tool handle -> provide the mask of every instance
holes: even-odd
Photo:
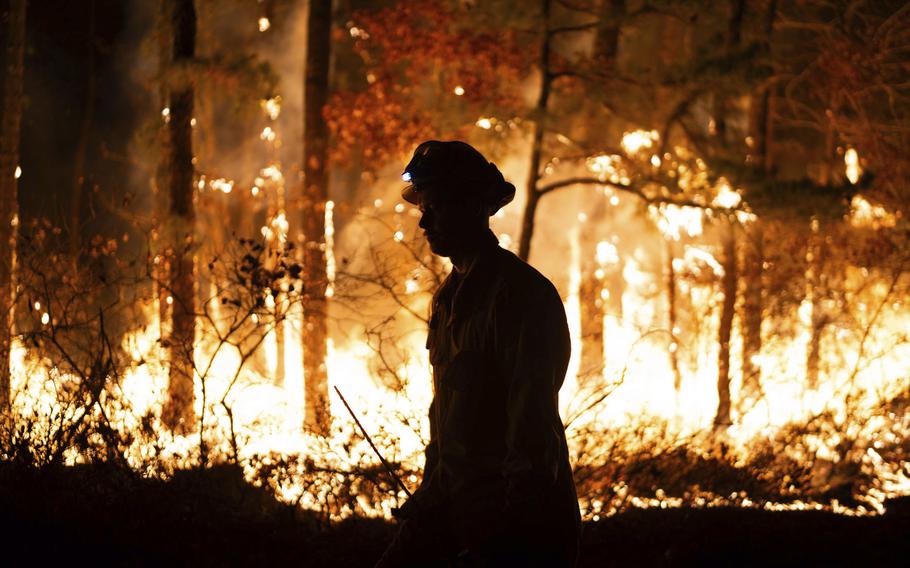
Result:
[[[387,471],[400,488],[404,491],[409,498],[413,498],[412,494],[382,455],[371,439],[369,435],[336,385],[333,387],[368,443]]]

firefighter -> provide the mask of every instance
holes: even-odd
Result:
[[[461,141],[428,141],[419,145],[401,177],[409,183],[402,192],[403,199],[421,208],[420,224],[433,253],[451,259],[453,269],[433,297],[427,346],[433,371],[434,398],[429,410],[431,432],[422,484],[396,514],[400,522],[399,532],[378,563],[383,568],[406,566],[574,566],[577,555],[580,517],[564,431],[558,411],[558,391],[563,383],[570,355],[570,341],[564,308],[555,286],[539,272],[500,245],[489,227],[489,217],[513,199],[516,188],[505,180],[497,167],[471,146]]]

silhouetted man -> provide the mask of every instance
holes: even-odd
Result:
[[[431,441],[426,449],[426,465],[421,486],[396,515],[402,522],[398,534],[377,566],[573,566],[577,555],[580,518],[563,426],[558,411],[558,391],[564,380],[570,353],[570,342],[563,304],[552,282],[499,244],[489,227],[489,217],[514,198],[515,188],[472,146],[460,141],[427,141],[418,146],[402,177],[411,184],[402,191],[403,199],[421,207],[420,225],[434,254],[451,258],[454,268],[434,296],[427,345],[433,370],[434,398],[430,408]]]

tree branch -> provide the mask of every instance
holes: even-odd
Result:
[[[595,29],[600,23],[596,21],[583,24],[574,25],[551,28],[547,33],[549,37],[562,33],[568,33]]]
[[[618,184],[614,183],[594,177],[573,177],[549,183],[536,189],[541,196],[556,190],[574,185],[596,185],[609,187],[635,195],[648,204],[670,204],[680,206],[694,207],[701,209],[714,209],[708,205],[702,203],[698,203],[689,199],[678,199],[670,197],[654,196],[650,196],[644,193],[640,187]]]

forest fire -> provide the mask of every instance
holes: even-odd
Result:
[[[592,524],[642,509],[813,510],[850,517],[885,517],[893,503],[910,496],[910,258],[907,219],[910,148],[906,132],[908,11],[889,1],[863,14],[839,3],[734,0],[712,9],[676,2],[542,0],[533,14],[478,2],[335,2],[267,0],[229,7],[218,0],[91,5],[88,45],[118,45],[80,55],[92,80],[58,105],[87,104],[77,149],[62,168],[49,167],[42,136],[61,115],[42,95],[40,77],[62,73],[38,62],[54,19],[35,3],[2,2],[6,40],[0,209],[0,329],[0,462],[40,468],[112,464],[146,479],[173,480],[183,472],[237,466],[250,486],[330,524],[359,516],[391,520],[408,496],[423,479],[434,391],[427,336],[433,297],[454,265],[431,252],[420,227],[421,209],[401,197],[406,158],[423,139],[462,139],[482,150],[518,189],[514,202],[489,218],[499,245],[539,269],[557,287],[567,317],[573,350],[558,401],[583,520]],[[126,85],[97,94],[98,65]],[[335,388],[342,392],[371,440],[356,425]],[[109,102],[133,91],[128,112]],[[395,470],[387,473],[371,444]]]
[[[887,462],[876,449],[902,443],[907,421],[883,409],[905,387],[907,345],[890,346],[885,338],[910,324],[906,311],[883,282],[870,287],[860,310],[876,309],[876,328],[863,337],[866,344],[849,346],[849,334],[842,334],[840,348],[827,354],[825,366],[842,370],[816,389],[805,389],[807,343],[811,340],[812,303],[805,301],[799,305],[797,339],[769,343],[752,361],[765,375],[761,394],[738,409],[735,421],[719,434],[711,428],[717,403],[715,338],[719,319],[713,281],[723,277],[724,266],[713,256],[711,243],[699,242],[709,210],[669,205],[652,208],[651,213],[664,239],[691,241],[670,264],[680,280],[679,293],[691,299],[692,310],[709,314],[699,323],[710,330],[686,341],[679,330],[653,327],[661,301],[652,299],[666,274],[649,272],[634,253],[623,265],[615,247],[608,240],[597,243],[595,279],[603,281],[607,271],[621,273],[626,285],[620,299],[623,316],[606,315],[602,321],[604,368],[594,375],[582,370],[580,232],[586,220],[580,218],[569,239],[572,250],[566,306],[573,335],[573,361],[561,401],[569,432],[580,432],[574,442],[585,447],[598,443],[598,433],[635,428],[643,417],[667,422],[666,435],[688,440],[709,454],[720,445],[740,463],[747,463],[755,440],[771,437],[788,425],[801,424],[829,412],[837,429],[807,435],[803,447],[793,448],[793,459],[835,467],[840,460],[845,435],[862,447],[860,463],[876,481],[856,507],[797,499],[783,503],[768,501],[759,504],[768,509],[830,507],[847,514],[882,512],[884,500],[910,491],[907,464]],[[132,443],[127,456],[132,466],[142,468],[154,454],[165,471],[194,465],[202,437],[211,452],[231,453],[228,444],[235,443],[236,458],[247,465],[252,479],[262,455],[283,456],[307,455],[315,447],[327,450],[325,467],[344,469],[376,461],[335,397],[331,401],[334,432],[325,440],[303,432],[304,378],[297,363],[301,360],[299,311],[289,310],[287,318],[262,337],[263,368],[258,372],[245,369],[241,354],[212,337],[197,344],[194,358],[197,369],[204,369],[206,396],[197,380],[194,415],[210,417],[197,433],[167,436],[163,424],[155,442]],[[366,341],[352,341],[338,348],[330,341],[327,362],[330,384],[345,389],[369,430],[378,433],[404,471],[419,471],[428,424],[419,411],[428,405],[431,396],[425,352],[418,333],[412,333],[401,365],[392,370],[406,386],[396,391],[376,382],[371,362],[378,354]],[[167,359],[160,347],[160,306],[148,305],[142,310],[143,326],[124,336],[122,348],[131,358],[115,395],[129,402],[128,409],[111,400],[107,418],[126,431],[137,429],[144,417],[158,415],[167,398]],[[40,409],[46,420],[72,420],[57,391],[70,380],[78,383],[16,341],[13,352],[13,391],[20,409]],[[615,492],[634,507],[679,506],[688,502],[658,489],[654,498],[627,494],[622,483]],[[318,508],[321,502],[289,477],[278,490],[284,499]],[[879,223],[882,216],[860,197],[856,197],[850,219],[853,224]],[[690,500],[694,503],[757,505],[747,494],[717,495],[709,493]],[[427,308],[418,278],[405,281],[403,294],[411,299],[407,309],[419,313]],[[287,229],[282,211],[261,229],[267,241],[285,242]],[[389,494],[377,503],[359,502],[365,513],[387,515],[402,495]],[[714,202],[720,207],[736,207],[735,193],[725,183]],[[583,503],[593,518],[611,510],[600,497]],[[691,368],[673,370],[674,358],[680,354],[680,341],[693,361]],[[624,439],[628,450],[649,450],[653,439]],[[66,463],[78,463],[88,458],[72,448],[64,456]],[[877,356],[865,366],[854,354],[861,347]],[[51,322],[40,301],[33,302],[43,327]],[[234,182],[221,179],[210,181],[210,189],[222,192]],[[333,238],[330,206],[326,210],[327,243]],[[282,365],[286,372],[281,385],[270,380]],[[734,383],[730,398],[739,399],[744,387]],[[595,302],[609,301],[609,290],[604,287]],[[859,269],[852,278],[863,281],[869,275]],[[280,171],[273,169],[265,175],[280,180]],[[222,402],[203,410],[206,399]],[[732,365],[739,373],[743,364],[734,357]],[[406,210],[398,203],[392,208],[399,216]],[[620,207],[628,201],[610,200],[611,206]],[[400,244],[400,228],[391,239]],[[680,385],[674,386],[674,374],[680,374]],[[598,398],[605,387],[610,396]],[[596,162],[588,168],[600,173]]]

